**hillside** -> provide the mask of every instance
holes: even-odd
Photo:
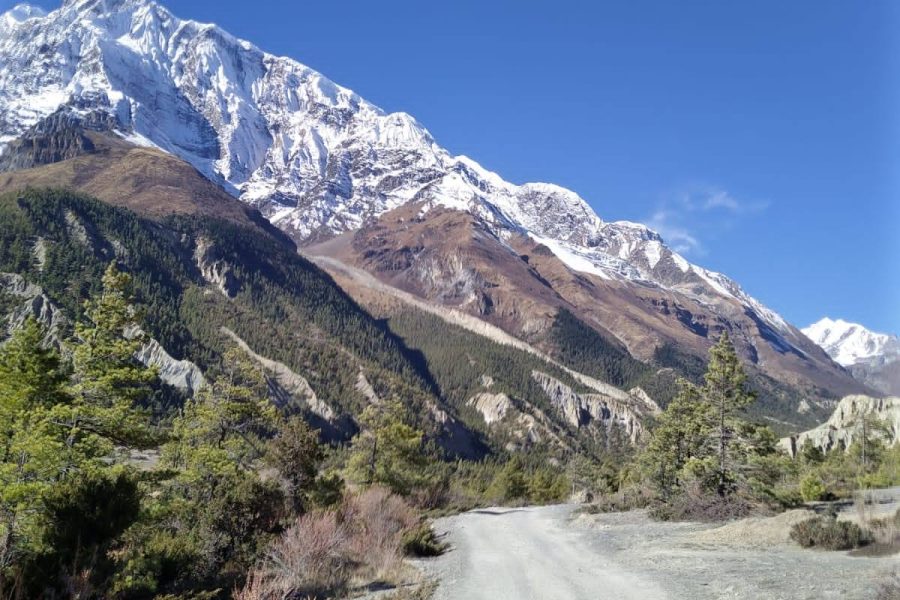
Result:
[[[97,289],[101,273],[111,259],[134,274],[139,298],[147,306],[144,327],[157,344],[145,352],[168,371],[178,387],[195,390],[202,373],[214,368],[227,347],[238,344],[269,371],[274,394],[287,410],[300,410],[332,440],[347,439],[355,430],[355,420],[367,405],[385,398],[402,398],[436,439],[451,453],[474,457],[491,447],[495,453],[540,447],[559,452],[607,453],[612,442],[621,451],[643,431],[642,420],[655,409],[640,394],[633,396],[603,382],[611,381],[612,372],[591,372],[596,381],[553,361],[494,343],[490,335],[465,331],[413,307],[370,313],[362,309],[321,270],[298,254],[292,243],[238,201],[226,195],[203,196],[209,181],[173,157],[115,140],[107,133],[91,132],[96,148],[61,161],[4,174],[4,189],[53,181],[57,173],[82,173],[93,166],[102,171],[109,200],[102,203],[78,192],[25,187],[1,195],[0,216],[9,225],[0,235],[0,272],[9,274],[2,307],[13,323],[21,322],[23,295],[14,286],[33,286],[27,309],[48,324],[56,318],[57,337],[64,338],[80,314],[82,300]],[[178,195],[161,195],[158,186],[135,177],[135,154],[169,173],[183,174]],[[490,427],[477,404],[480,393],[502,394],[516,410],[504,428]],[[64,182],[89,191],[97,179],[85,175]],[[617,356],[644,374],[651,372],[620,349]],[[568,391],[561,395],[547,387],[552,380]],[[235,219],[221,219],[209,213],[218,209]],[[457,339],[456,344],[433,346],[437,340]],[[612,381],[621,388],[636,381]],[[44,298],[39,307],[32,298]]]
[[[453,419],[444,412],[426,370],[416,363],[401,341],[362,310],[313,265],[297,255],[292,246],[257,229],[243,227],[227,221],[175,215],[158,222],[143,220],[132,213],[71,192],[31,190],[0,196],[0,215],[5,225],[0,235],[0,272],[17,274],[42,290],[47,299],[73,320],[81,314],[81,302],[96,289],[107,262],[115,260],[133,273],[137,294],[145,308],[144,327],[174,359],[189,359],[205,371],[215,367],[220,356],[238,338],[257,353],[284,364],[308,384],[305,394],[287,394],[295,410],[302,410],[334,436],[345,437],[353,432],[352,417],[369,401],[358,385],[364,379],[381,398],[399,394],[412,406],[419,405],[423,425],[440,437],[454,432]],[[462,452],[476,452],[472,438],[446,441]],[[16,306],[15,300],[9,297],[6,304]]]

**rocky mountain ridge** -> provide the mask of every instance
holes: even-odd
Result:
[[[644,224],[603,221],[577,193],[548,183],[511,184],[465,156],[452,156],[412,117],[404,113],[389,114],[295,60],[271,55],[213,25],[180,19],[151,0],[68,0],[51,13],[22,4],[0,17],[0,161],[18,169],[31,160],[69,158],[86,150],[81,138],[40,137],[60,115],[73,115],[87,123],[101,123],[126,143],[181,158],[222,188],[258,210],[303,246],[356,234],[353,264],[374,271],[383,280],[410,284],[405,288],[431,302],[460,306],[518,336],[539,342],[562,308],[576,310],[582,320],[645,361],[668,342],[700,356],[723,329],[733,332],[743,355],[761,370],[820,401],[862,389],[794,327],[749,295],[733,280],[688,262]],[[460,229],[438,230],[432,225],[449,213],[471,223],[472,240],[460,240]],[[379,241],[367,235],[374,230],[387,242],[384,253],[390,268],[377,259]],[[416,227],[422,230],[419,241],[403,235]],[[472,242],[483,246],[470,253]]]
[[[292,59],[272,56],[212,25],[182,20],[150,0],[75,0],[50,13],[22,4],[4,15],[0,29],[0,90],[0,144],[7,146],[64,105],[81,112],[103,112],[116,121],[120,135],[155,146],[183,158],[244,201],[259,207],[268,218],[301,242],[357,229],[367,220],[412,201],[466,211],[478,216],[500,238],[520,233],[544,244],[572,269],[606,278],[623,278],[681,290],[712,302],[723,296],[736,298],[772,329],[779,344],[794,345],[796,334],[781,317],[758,303],[727,277],[693,265],[667,247],[659,235],[643,225],[625,222],[604,223],[576,193],[545,182],[513,185],[464,156],[450,156],[413,117],[403,113],[389,114]]]

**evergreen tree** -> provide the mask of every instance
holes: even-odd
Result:
[[[690,460],[706,456],[711,453],[710,439],[713,421],[713,408],[703,395],[701,389],[684,379],[678,380],[679,392],[659,418],[647,447],[642,456],[643,469],[664,498],[668,497],[682,483],[683,471]]]
[[[66,397],[63,388],[68,379],[58,351],[54,348],[44,344],[44,330],[34,318],[29,316],[7,342],[0,353],[0,408],[4,411],[20,411],[40,404],[51,406],[63,401]]]
[[[717,343],[710,350],[710,358],[705,378],[705,384],[702,392],[706,400],[712,407],[715,417],[715,434],[717,443],[716,490],[720,496],[726,496],[735,479],[731,454],[736,431],[735,426],[735,415],[754,401],[755,395],[747,389],[747,376],[726,331],[725,330]]]
[[[68,400],[64,388],[66,380],[60,367],[60,355],[55,349],[42,347],[43,331],[34,319],[28,319],[0,349],[0,484],[0,591],[6,592],[25,555],[41,550],[41,522],[40,500],[71,469],[67,455],[74,455],[83,448],[77,446],[66,452],[65,433],[53,422],[58,410],[55,405]]]
[[[103,300],[115,296],[127,279],[109,276],[103,294],[88,306],[91,324],[79,326],[80,338],[76,340],[74,382],[69,382],[58,351],[42,344],[45,332],[34,320],[27,320],[0,349],[0,465],[0,592],[29,595],[44,588],[73,583],[76,569],[92,570],[99,547],[111,541],[107,535],[81,529],[66,516],[65,501],[90,488],[99,489],[114,479],[129,489],[128,476],[116,463],[114,453],[116,445],[147,440],[144,417],[132,407],[132,400],[148,393],[147,381],[152,380],[141,367],[130,363],[117,374],[113,385],[91,363],[100,360],[112,361],[116,351],[127,346],[123,327],[109,325],[129,322],[122,315],[130,313],[129,298],[123,294],[115,304]],[[136,516],[136,511],[118,506],[95,505],[95,517],[105,523],[113,513],[119,514],[116,528],[110,530],[112,537]],[[37,568],[71,578],[64,581],[31,579]],[[64,540],[55,534],[64,528],[73,535]],[[60,572],[65,558],[68,574]],[[117,384],[128,390],[120,395]]]
[[[324,457],[323,448],[319,442],[318,431],[311,428],[302,418],[296,416],[287,420],[277,435],[269,444],[265,459],[267,463],[278,471],[285,485],[292,512],[300,515],[307,508],[308,496],[313,490],[320,465]]]
[[[180,478],[187,484],[198,484],[200,489],[210,492],[217,481],[223,477],[253,471],[255,464],[264,455],[265,441],[276,429],[279,423],[279,414],[268,398],[268,389],[265,375],[241,349],[234,348],[226,352],[221,373],[184,405],[183,414],[174,420],[171,441],[165,445],[163,456],[168,465],[181,470]]]
[[[363,412],[360,419],[361,432],[353,439],[348,467],[350,478],[358,482],[367,484],[382,483],[398,493],[408,494],[416,487],[425,483],[428,479],[426,472],[428,461],[423,444],[424,433],[407,424],[405,410],[400,402],[391,401],[380,404],[369,405]]]
[[[145,341],[145,336],[139,326],[140,312],[134,303],[131,288],[132,282],[130,274],[119,271],[114,262],[107,267],[102,279],[103,289],[99,296],[84,303],[87,321],[76,325],[77,344],[72,355],[76,372],[76,391],[93,403],[102,406],[112,406],[124,400],[135,405],[147,396],[149,387],[155,380],[156,372],[139,364],[134,357]]]
[[[131,276],[122,272],[113,263],[108,266],[102,280],[103,288],[99,295],[85,303],[85,315],[87,322],[76,324],[73,357],[74,376],[71,391],[75,401],[65,423],[74,432],[86,430],[124,446],[149,447],[155,441],[147,428],[147,417],[139,407],[140,402],[148,398],[157,379],[156,370],[140,364],[135,357],[144,342],[144,336],[139,327],[140,313],[131,294]]]

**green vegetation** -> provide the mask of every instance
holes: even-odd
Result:
[[[624,389],[629,389],[640,384],[653,374],[654,368],[633,358],[621,343],[608,339],[581,321],[567,309],[560,309],[555,317],[549,335],[555,350],[554,355],[563,363],[575,370]]]
[[[327,453],[314,430],[296,416],[286,416],[271,403],[265,374],[238,348],[225,351],[220,368],[208,373],[209,383],[165,424],[156,422],[142,406],[155,384],[156,374],[133,359],[142,339],[134,334],[141,313],[134,302],[131,277],[112,264],[106,269],[101,290],[88,303],[63,352],[45,344],[46,332],[31,318],[0,348],[0,431],[4,438],[0,458],[0,593],[5,597],[153,598],[246,597],[253,585],[272,584],[272,560],[304,568],[287,579],[275,577],[286,594],[342,593],[350,577],[386,577],[405,551],[432,555],[443,549],[428,525],[396,490],[410,497],[423,485],[407,471],[436,461],[437,455],[422,444],[423,432],[412,427],[392,404],[371,420],[363,419],[359,439],[376,438],[380,446],[376,479],[390,484],[394,490],[366,485],[367,491],[346,491],[341,481],[323,470]],[[144,472],[132,464],[131,452],[161,445],[160,462]]]
[[[678,379],[678,392],[652,426],[649,438],[635,457],[618,472],[603,478],[603,488],[597,488],[603,495],[596,505],[596,510],[614,510],[650,506],[652,514],[662,519],[688,519],[717,520],[743,515],[759,505],[775,506],[791,502],[782,488],[785,472],[791,470],[791,460],[776,450],[776,438],[768,428],[746,421],[743,410],[755,399],[747,384],[747,376],[728,336],[724,334],[710,352],[710,358],[701,386],[686,379]]]
[[[434,410],[440,388],[454,389],[452,371],[441,368],[439,384],[420,352],[363,311],[280,237],[225,222],[178,217],[155,223],[69,192],[31,191],[0,197],[0,216],[9,226],[0,231],[0,271],[14,272],[41,286],[70,322],[52,336],[31,319],[0,345],[0,430],[5,437],[0,466],[0,591],[5,597],[156,598],[253,598],[253,589],[273,585],[285,595],[343,594],[349,582],[388,578],[402,554],[432,555],[444,549],[419,510],[444,511],[496,502],[551,502],[571,491],[562,461],[540,449],[515,462],[502,450],[482,462],[451,460],[440,444]],[[286,404],[256,361],[233,342],[225,326],[255,350],[305,375],[320,398],[341,416],[352,437],[314,430],[303,407]],[[203,368],[208,383],[190,399],[166,392],[155,371],[136,363],[135,352],[152,336],[177,358],[189,358]],[[505,369],[509,355],[493,346],[480,351],[492,368]],[[539,399],[527,366],[519,366],[513,383]],[[373,404],[358,387],[362,371],[381,400]],[[308,565],[299,580],[276,565]],[[4,294],[3,305],[12,311],[21,301]],[[464,393],[453,394],[464,405]]]
[[[827,515],[814,517],[796,524],[791,528],[790,537],[802,547],[816,547],[829,550],[846,550],[856,548],[865,543],[865,533],[857,524],[846,521],[838,521],[835,515]]]
[[[660,499],[658,515],[675,518],[688,517],[709,518],[745,512],[751,503],[772,496],[778,470],[774,435],[766,428],[749,423],[740,417],[740,411],[753,401],[753,395],[747,388],[747,378],[727,334],[723,335],[712,349],[703,387],[699,387],[685,380],[680,380],[680,391],[660,418],[649,442],[639,459],[641,471]]]
[[[602,496],[588,508],[591,512],[650,507],[652,515],[662,519],[721,520],[742,516],[754,511],[768,512],[811,502],[849,498],[860,490],[900,485],[900,445],[885,447],[886,426],[864,413],[850,448],[837,447],[826,453],[807,442],[793,459],[777,449],[775,435],[766,427],[749,421],[746,409],[754,400],[747,376],[726,334],[711,350],[708,366],[700,384],[680,378],[678,393],[652,425],[649,436],[632,461],[602,474],[595,463],[581,467],[573,480]],[[807,546],[852,548],[871,539],[891,538],[884,544],[894,544],[894,526],[865,518],[861,528],[823,517],[795,527],[794,539]],[[593,485],[585,474],[593,473]]]
[[[255,351],[305,374],[319,397],[340,412],[359,413],[366,402],[355,386],[360,368],[381,396],[396,394],[420,405],[434,395],[429,373],[384,326],[364,312],[321,271],[297,254],[292,244],[262,228],[255,229],[209,218],[171,216],[161,223],[144,220],[125,209],[114,207],[68,191],[29,190],[0,196],[0,272],[18,273],[39,286],[77,322],[84,315],[83,301],[100,291],[103,272],[113,258],[132,274],[134,291],[143,308],[137,324],[176,358],[189,358],[205,371],[218,368],[232,340],[221,331],[224,326],[237,334]],[[222,270],[233,284],[231,299],[218,291],[211,294],[198,265],[200,258]],[[33,248],[40,239],[47,253],[40,264]],[[153,406],[157,413],[165,413],[167,406]]]
[[[592,457],[592,461],[610,460],[619,461],[631,451],[630,441],[616,428],[592,428],[588,435],[571,436],[570,426],[550,404],[546,393],[531,375],[537,371],[551,376],[578,393],[587,393],[591,391],[562,369],[528,352],[502,344],[448,323],[439,317],[416,309],[408,308],[391,313],[388,318],[389,326],[412,351],[418,352],[433,377],[442,398],[451,405],[468,429],[482,433],[482,440],[489,445],[494,455],[506,455],[508,446],[520,444],[515,423],[504,422],[492,424],[489,432],[481,413],[466,402],[479,393],[504,394],[514,400],[517,410],[540,419],[550,432],[570,441],[573,447],[566,449],[543,447],[541,451],[548,451],[564,462],[581,453]]]

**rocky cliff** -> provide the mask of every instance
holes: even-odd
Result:
[[[852,395],[842,399],[829,419],[821,425],[811,430],[780,440],[781,446],[793,456],[808,442],[823,451],[828,451],[837,448],[847,449],[859,438],[865,428],[884,439],[890,445],[900,442],[900,397],[877,398],[861,395]]]

